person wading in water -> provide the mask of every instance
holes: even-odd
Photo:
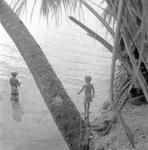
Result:
[[[18,73],[17,72],[13,72],[11,73],[12,77],[10,78],[11,92],[11,96],[10,100],[12,100],[16,102],[20,101],[19,100],[19,96],[18,87],[20,87],[20,83],[16,77]]]
[[[93,84],[90,83],[92,79],[91,76],[85,76],[85,80],[86,84],[84,84],[82,88],[78,93],[79,95],[84,89],[85,91],[84,102],[84,106],[85,120],[86,118],[89,122],[89,116],[90,102],[92,102],[93,99],[95,95],[95,90]]]

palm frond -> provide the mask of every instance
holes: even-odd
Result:
[[[79,0],[33,0],[31,4],[32,4],[31,17],[32,17],[34,10],[36,6],[36,5],[40,4],[40,14],[45,17],[48,18],[49,15],[54,15],[59,18],[60,17],[62,16],[62,11],[60,10],[73,11],[77,8],[81,8],[76,6],[80,5]],[[27,10],[28,6],[28,4],[30,5],[30,0],[12,0],[11,3],[12,6],[16,13],[19,14],[25,10]]]
[[[85,1],[83,0],[81,0],[81,2],[90,12],[94,14],[97,18],[104,26],[111,35],[114,36],[114,32],[112,28],[110,26],[101,16],[102,15],[97,14],[99,13]]]

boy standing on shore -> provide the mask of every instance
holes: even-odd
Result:
[[[78,93],[79,94],[84,90],[85,90],[84,103],[84,107],[85,119],[88,118],[89,118],[89,113],[90,105],[90,101],[91,103],[95,95],[95,90],[93,84],[90,83],[92,79],[91,76],[85,76],[85,80],[86,84],[84,84],[82,88]]]
[[[16,102],[18,102],[19,98],[19,95],[18,88],[20,85],[20,83],[16,77],[18,73],[17,72],[13,72],[11,73],[12,77],[10,78],[11,92],[11,98],[10,99]]]

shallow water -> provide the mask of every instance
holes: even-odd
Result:
[[[0,113],[0,149],[5,150],[48,150],[49,148],[53,150],[68,149],[59,132],[43,100],[25,63],[17,49],[11,40],[2,28],[0,27],[1,34],[0,35],[1,42],[0,43]],[[92,82],[96,90],[96,95],[94,101],[91,106],[91,115],[90,113],[91,120],[94,119],[98,112],[100,106],[108,96],[108,84],[110,69],[110,53],[103,47],[100,44],[89,37],[82,30],[70,23],[61,25],[57,28],[51,25],[47,27],[46,24],[33,23],[31,24],[25,21],[29,29],[41,47],[70,96],[80,112],[83,112],[83,94],[79,96],[77,94],[84,82],[83,80],[85,75],[91,75],[93,79]],[[20,93],[20,105],[13,104],[9,101],[10,93],[9,79],[11,71],[16,71],[19,73],[18,77],[21,82]],[[103,29],[99,32],[101,33]]]

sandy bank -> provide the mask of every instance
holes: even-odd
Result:
[[[104,116],[104,113],[97,118],[93,123],[95,125],[100,127],[101,128],[102,126],[102,130],[98,130],[93,134],[95,135],[93,140],[94,148],[96,150],[133,150],[133,149],[128,140],[126,135],[120,122],[118,120],[113,126],[111,130],[108,135],[103,136],[103,130],[104,124],[104,120],[111,120],[112,117],[110,116],[113,116],[113,112],[109,111],[107,111]],[[148,105],[134,106],[136,105],[127,104],[124,108],[122,112],[124,118],[134,136],[134,139],[135,145],[137,149],[135,150],[147,150],[148,148]]]

